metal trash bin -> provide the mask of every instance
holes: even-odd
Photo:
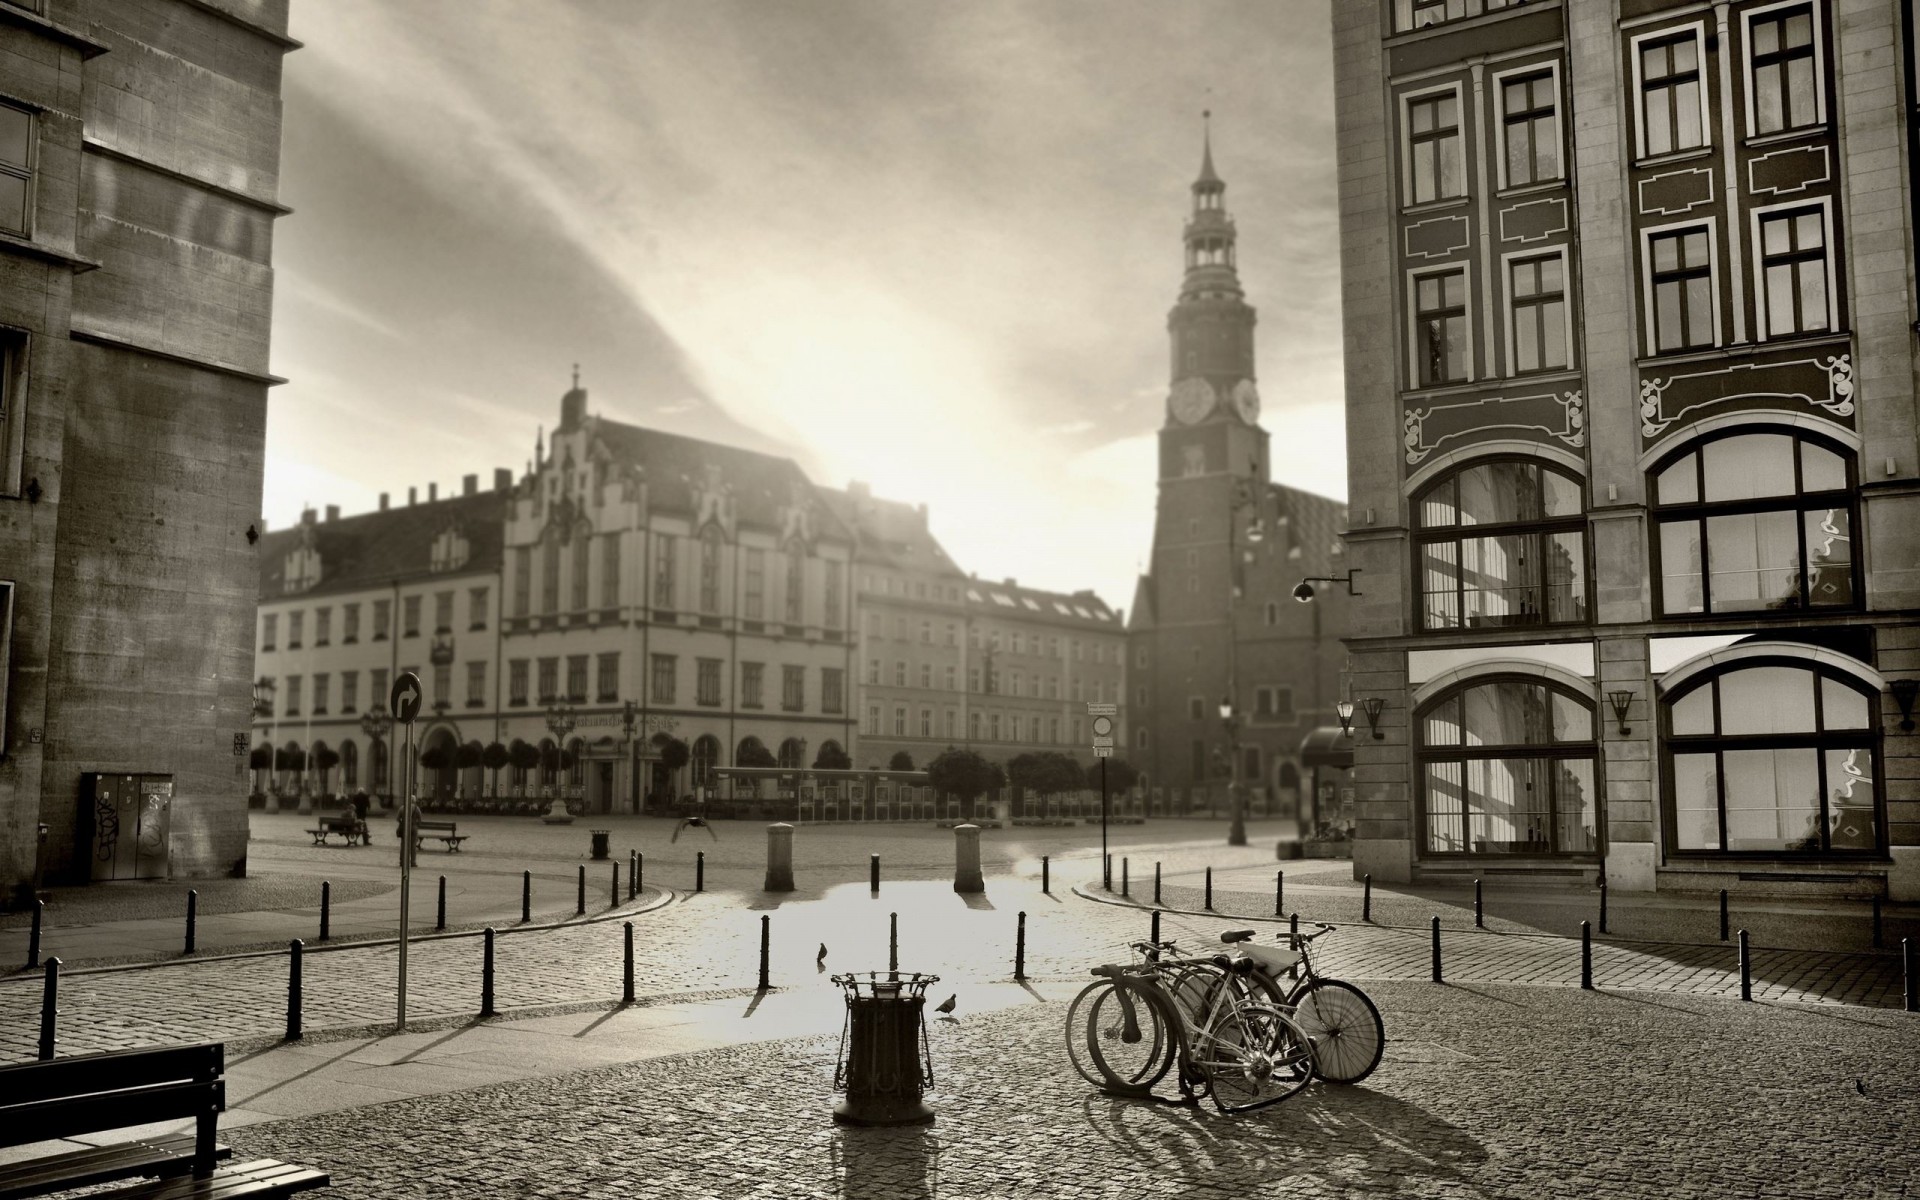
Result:
[[[847,1008],[834,1087],[846,1095],[832,1113],[835,1123],[858,1126],[928,1125],[936,1116],[922,1097],[933,1078],[924,1018],[925,991],[939,976],[912,972],[867,972],[835,975],[831,980],[845,990]]]
[[[595,861],[608,859],[610,851],[610,830],[602,829],[591,830],[591,856]]]

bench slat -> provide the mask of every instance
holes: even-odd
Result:
[[[269,1159],[227,1165],[208,1177],[179,1177],[131,1186],[101,1194],[101,1200],[233,1200],[238,1197],[283,1196],[306,1190],[330,1186],[329,1173]]]
[[[23,1103],[0,1103],[0,1145],[15,1146],[156,1122],[197,1118],[225,1110],[223,1079],[154,1085]]]
[[[108,1183],[135,1177],[187,1173],[192,1167],[195,1140],[190,1134],[164,1139],[145,1139],[42,1157],[0,1167],[0,1200],[15,1200],[78,1187]],[[231,1146],[215,1146],[215,1160],[231,1158]]]
[[[224,1043],[212,1042],[182,1046],[115,1051],[0,1066],[0,1095],[10,1105],[152,1084],[190,1080],[202,1081],[218,1078],[224,1070]],[[0,1145],[20,1144],[0,1140]]]

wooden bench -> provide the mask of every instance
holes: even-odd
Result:
[[[364,844],[371,845],[370,833],[365,823],[354,814],[350,812],[336,816],[323,815],[319,817],[320,828],[306,830],[313,838],[313,844],[318,845],[326,844],[327,837],[336,833],[342,835],[346,845],[353,845],[357,840]]]
[[[268,1159],[233,1164],[230,1150],[214,1142],[218,1114],[224,1110],[224,1043],[205,1044],[92,1054],[0,1067],[0,1147],[7,1148],[160,1122],[193,1121],[193,1134],[140,1138],[119,1144],[50,1153],[0,1166],[0,1200],[44,1195],[132,1179],[142,1181],[90,1194],[103,1200],[222,1200],[232,1197],[282,1197],[331,1184],[329,1174]]]
[[[459,850],[460,844],[468,835],[457,835],[457,822],[449,821],[443,822],[416,819],[413,823],[415,849],[418,850],[422,841],[429,837],[442,841],[449,853]]]

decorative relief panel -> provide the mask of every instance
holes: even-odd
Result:
[[[1565,198],[1556,196],[1522,202],[1501,210],[1499,214],[1500,241],[1525,243],[1543,241],[1557,234],[1565,233],[1569,229],[1568,206]]]
[[[1747,164],[1750,191],[1754,194],[1778,197],[1799,193],[1816,184],[1826,183],[1831,180],[1829,148],[1823,144],[1779,149],[1750,159]]]
[[[1578,390],[1506,396],[1492,396],[1408,407],[1404,415],[1404,437],[1407,464],[1416,464],[1449,442],[1461,439],[1476,440],[1497,434],[1509,437],[1516,433],[1540,439],[1551,438],[1576,449],[1586,444],[1583,391]]]
[[[1470,247],[1469,222],[1465,215],[1434,216],[1407,226],[1403,232],[1406,258],[1442,259]]]
[[[1710,168],[1692,167],[1651,176],[1638,182],[1638,206],[1641,216],[1680,216],[1714,201],[1714,173]]]
[[[1705,416],[1708,409],[1799,408],[1837,418],[1850,418],[1854,412],[1855,385],[1850,353],[1840,353],[1768,362],[1734,362],[1668,375],[1643,374],[1640,391],[1643,441],[1650,443],[1674,426]]]

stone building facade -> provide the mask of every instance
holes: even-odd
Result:
[[[0,5],[0,446],[0,893],[19,899],[35,882],[83,882],[113,858],[115,840],[138,838],[148,873],[206,876],[243,873],[246,860],[245,759],[249,718],[257,513],[261,491],[271,313],[273,221],[278,217],[281,61],[288,49],[286,0],[29,0]],[[170,776],[171,789],[145,789],[141,818],[116,824],[82,801],[84,777],[93,772]]]
[[[1396,881],[1512,871],[1633,889],[1920,896],[1920,760],[1910,718],[1920,657],[1920,448],[1915,417],[1912,7],[1887,0],[1679,3],[1672,0],[1372,0],[1334,5],[1353,562],[1368,581],[1349,636],[1355,698],[1377,710],[1355,741],[1361,816],[1355,869]]]

